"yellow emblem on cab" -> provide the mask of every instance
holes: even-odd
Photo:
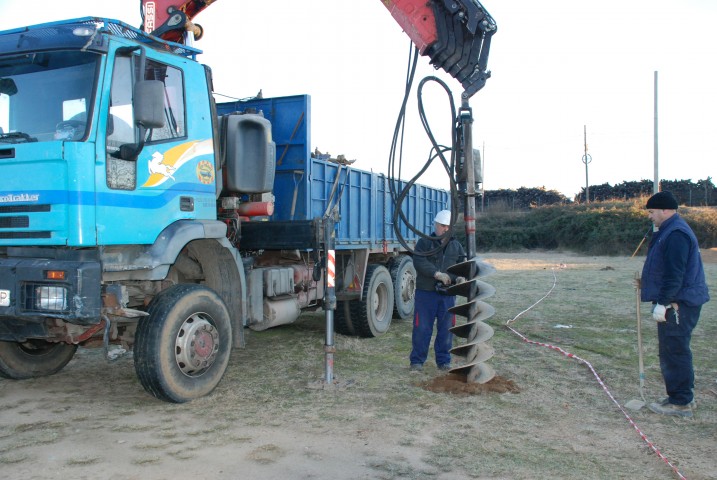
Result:
[[[196,170],[197,177],[201,183],[206,184],[210,184],[214,182],[214,168],[210,161],[203,160],[198,163]]]

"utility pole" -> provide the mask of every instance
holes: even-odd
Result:
[[[586,136],[586,125],[584,125],[584,154],[581,161],[585,164],[585,191],[586,203],[589,203],[590,199],[589,196],[589,190],[588,169],[588,165],[592,160],[591,156],[588,154],[588,150]]]
[[[658,168],[658,71],[654,71],[654,142],[654,171],[653,194],[660,191],[660,186]]]

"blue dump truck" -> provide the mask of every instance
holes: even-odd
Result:
[[[311,97],[299,96],[221,103],[213,101],[211,69],[195,60],[200,50],[150,35],[119,21],[89,17],[0,32],[0,345],[0,376],[13,380],[55,374],[70,361],[79,346],[104,348],[108,357],[133,349],[137,376],[146,391],[165,401],[184,402],[208,394],[222,379],[232,348],[242,345],[244,327],[262,330],[295,321],[302,312],[323,307],[325,289],[323,254],[327,228],[331,229],[336,255],[336,332],[371,338],[387,331],[392,318],[407,318],[412,313],[415,273],[410,256],[396,237],[392,188],[386,176],[354,168],[350,161],[311,151]],[[415,184],[400,208],[416,229],[429,232],[436,213],[449,205],[449,193]],[[397,227],[412,245],[416,236],[403,225]]]

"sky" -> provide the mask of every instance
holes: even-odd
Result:
[[[573,198],[585,185],[618,184],[624,181],[652,180],[655,175],[655,104],[657,108],[657,151],[659,179],[696,181],[717,176],[717,61],[717,37],[711,33],[717,20],[716,0],[604,0],[597,2],[570,0],[483,0],[482,4],[494,18],[499,28],[492,41],[488,67],[492,74],[485,87],[470,99],[474,117],[473,146],[483,151],[485,190],[543,187]],[[411,42],[379,0],[266,0],[261,2],[218,0],[194,19],[205,28],[205,36],[194,45],[204,51],[197,59],[213,68],[215,92],[234,98],[253,97],[260,89],[265,97],[311,94],[312,148],[357,160],[354,167],[386,174],[392,138],[404,90]],[[114,18],[138,27],[141,22],[139,0],[48,1],[0,0],[0,30],[62,19],[92,16]],[[458,107],[462,90],[458,81],[431,66],[427,58],[421,56],[409,104],[403,150],[402,178],[411,178],[427,161],[431,148],[417,114],[416,85],[425,76],[437,76],[447,84]],[[429,123],[440,144],[449,144],[452,119],[446,92],[435,83],[427,83],[423,97]],[[419,182],[448,189],[447,175],[436,161]],[[583,163],[586,138],[590,164]]]

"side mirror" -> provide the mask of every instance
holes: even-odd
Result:
[[[164,108],[164,83],[158,80],[144,80],[136,83],[133,101],[135,120],[139,125],[148,129],[164,127],[165,123]]]
[[[114,156],[126,160],[136,161],[139,154],[142,150],[144,146],[147,129],[160,128],[165,125],[164,108],[164,85],[161,81],[155,80],[143,80],[136,82],[133,101],[133,105],[135,122],[139,128],[139,143],[135,144],[124,144],[120,146],[119,150]]]

